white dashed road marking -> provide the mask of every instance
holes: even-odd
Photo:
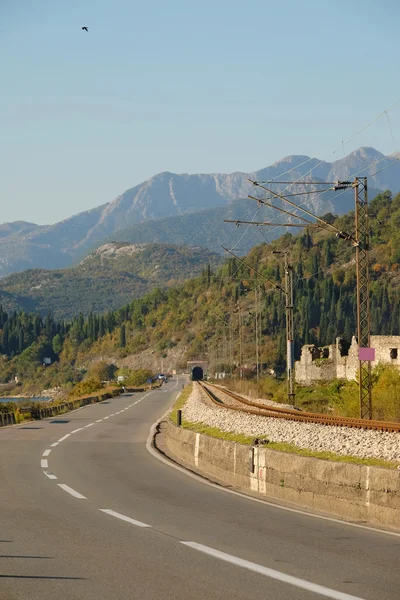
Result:
[[[184,545],[216,558],[237,566],[244,568],[267,577],[319,595],[328,598],[335,600],[362,600],[361,598],[331,589],[324,586],[307,581],[246,560],[240,558],[194,542],[179,542]]]
[[[110,515],[121,520],[142,528],[151,528],[151,526],[142,522],[136,520],[109,509],[98,509],[102,512]]]
[[[52,449],[57,446],[62,442],[69,438],[71,435],[83,430],[112,417],[122,413],[139,403],[151,393],[151,391],[127,407],[117,412],[113,413],[83,427],[78,428],[66,434],[58,440],[50,445]],[[103,512],[134,525],[147,528],[151,526],[131,518],[108,509],[99,509]],[[56,484],[62,489],[77,499],[85,499],[87,498],[72,488],[65,484]],[[59,479],[54,474],[47,472],[48,466],[48,460],[45,458],[41,458],[41,468],[48,479],[55,480]],[[42,456],[47,457],[51,453],[51,449],[46,449]]]
[[[78,499],[86,499],[86,497],[82,495],[78,492],[73,489],[67,485],[65,484],[57,484],[59,487],[68,493],[72,496]]]

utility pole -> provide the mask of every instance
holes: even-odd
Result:
[[[259,290],[257,285],[254,289],[255,299],[255,328],[256,350],[256,374],[257,386],[259,382],[259,319],[258,304],[258,300]]]
[[[240,305],[239,303],[238,323],[238,327],[239,347],[239,379],[242,380],[243,378],[243,374],[242,357],[243,359],[242,350],[242,314]]]
[[[352,181],[322,182],[299,181],[293,182],[265,182],[270,184],[277,183],[295,185],[311,185],[315,186],[324,185],[332,186],[322,191],[334,191],[355,188],[355,237],[339,229],[333,224],[329,223],[315,214],[290,200],[286,197],[255,181],[249,180],[253,185],[261,188],[270,193],[271,197],[279,199],[315,219],[316,223],[311,223],[310,227],[318,227],[332,232],[339,238],[350,242],[356,249],[357,297],[357,328],[359,352],[359,409],[361,418],[372,419],[372,393],[371,360],[374,360],[374,349],[370,348],[370,316],[369,293],[369,233],[368,210],[367,177],[357,177]],[[298,219],[304,223],[304,218],[260,199],[249,196],[260,204],[264,204]],[[268,226],[272,224],[267,222],[252,223],[252,225],[261,226]],[[305,225],[291,223],[281,224],[290,227],[300,227]],[[246,222],[237,220],[236,225]],[[303,193],[293,195],[305,195]],[[273,226],[279,226],[275,222]],[[315,192],[305,192],[311,194]]]
[[[233,256],[237,260],[242,264],[254,271],[255,275],[271,285],[274,288],[282,292],[284,291],[282,287],[275,282],[271,280],[266,277],[256,269],[241,258],[236,255],[231,251],[223,246],[221,246],[225,251]],[[257,373],[258,379],[260,371],[259,362],[259,349],[260,333],[261,335],[259,316],[261,321],[261,313],[258,317],[258,309],[256,308],[256,351]],[[239,334],[239,371],[242,375],[241,360],[241,337]],[[239,319],[241,316],[241,310],[238,302],[237,307],[239,310]],[[232,221],[238,224],[243,222],[241,221]],[[224,220],[224,222],[233,222],[230,220]],[[256,225],[257,223],[250,222],[252,225]],[[256,306],[258,301],[255,300]],[[263,226],[267,223],[262,223]]]
[[[272,254],[284,254],[285,260],[285,296],[286,318],[286,332],[287,376],[287,390],[288,400],[290,404],[295,405],[295,392],[294,369],[294,298],[293,275],[293,266],[289,264],[287,252],[273,251]]]
[[[294,301],[293,278],[293,267],[288,264],[287,254],[285,254],[285,285],[286,307],[286,321],[287,343],[287,379],[289,404],[295,405],[294,376],[294,332],[293,309]]]
[[[354,183],[355,193],[355,214],[356,236],[356,257],[357,279],[357,310],[358,332],[359,360],[359,389],[360,417],[365,418],[372,419],[372,393],[371,370],[371,360],[364,360],[369,357],[362,353],[362,349],[366,348],[370,349],[370,315],[369,292],[369,232],[368,211],[367,180],[366,176],[361,178],[356,178]]]

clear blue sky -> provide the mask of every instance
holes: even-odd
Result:
[[[23,219],[48,224],[111,200],[120,193],[161,171],[184,172],[210,172],[253,171],[290,154],[305,154],[328,159],[341,142],[400,97],[399,58],[399,28],[400,7],[397,0],[302,0],[271,1],[204,0],[195,3],[188,0],[148,0],[142,3],[131,0],[0,0],[0,222]],[[386,120],[382,119],[344,148],[346,153],[362,145],[371,145],[385,153],[393,153],[393,143]],[[400,108],[390,113],[393,132],[399,145]],[[89,26],[89,33],[80,31],[83,24]]]

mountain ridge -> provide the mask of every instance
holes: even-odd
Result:
[[[228,174],[217,173],[207,174],[175,174],[168,171],[160,173],[120,194],[111,202],[80,213],[53,225],[38,225],[26,223],[20,226],[16,222],[0,225],[0,277],[29,268],[64,268],[83,257],[86,253],[119,231],[128,227],[158,219],[187,214],[221,206],[227,206],[237,199],[246,197],[253,189],[247,178],[267,180],[280,178],[289,171],[291,180],[302,178],[319,181],[328,180],[346,179],[361,171],[370,177],[369,186],[379,190],[391,189],[394,193],[400,190],[400,165],[394,164],[390,170],[382,170],[394,160],[372,148],[363,147],[331,163],[302,155],[290,155],[266,167],[252,173],[238,171]],[[321,202],[317,196],[299,196],[298,200],[313,211],[321,214],[332,208],[332,202]],[[346,212],[350,207],[347,201],[339,205],[338,215]],[[303,193],[310,190],[313,186],[296,186],[296,191]],[[281,191],[287,187],[276,181],[276,190]],[[379,166],[378,173],[374,173],[374,164]],[[312,169],[313,177],[309,177]]]

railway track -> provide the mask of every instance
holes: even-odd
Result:
[[[297,410],[271,406],[251,401],[236,393],[213,384],[197,382],[212,402],[222,408],[230,410],[234,410],[266,417],[281,418],[287,420],[320,424],[328,426],[347,427],[361,429],[400,433],[400,423],[376,421],[346,417],[341,417],[317,413],[301,412]],[[238,404],[231,404],[223,400],[218,396],[218,392],[225,395]]]

